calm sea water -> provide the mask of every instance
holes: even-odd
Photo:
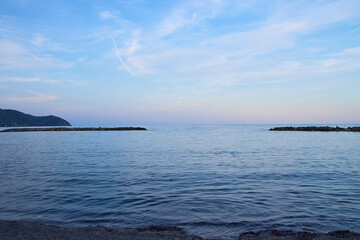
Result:
[[[148,131],[112,132],[50,132],[0,133],[0,219],[30,220],[74,226],[83,225],[102,225],[114,227],[139,227],[151,225],[179,226],[191,233],[225,239],[236,238],[240,232],[274,228],[323,232],[344,229],[360,232],[360,133],[336,132],[269,132],[270,125],[252,126],[162,126],[148,127]]]

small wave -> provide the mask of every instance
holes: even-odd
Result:
[[[179,225],[184,226],[209,226],[207,227],[216,226],[226,226],[231,227],[233,226],[240,227],[238,226],[242,227],[251,224],[251,223],[246,221],[236,222],[211,222],[203,221],[200,221],[196,222],[187,222],[179,223]]]

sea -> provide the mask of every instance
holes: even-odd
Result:
[[[269,229],[320,232],[339,230],[348,230],[360,232],[360,132],[275,132],[268,129],[280,125],[217,125],[213,126],[145,126],[148,131],[47,132],[16,132],[0,133],[0,220],[25,220],[64,226],[103,226],[116,228],[158,226],[176,226],[184,229],[187,233],[215,239],[236,239],[241,232]]]

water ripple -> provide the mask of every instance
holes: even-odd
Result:
[[[301,231],[330,231],[344,229],[360,232],[360,134],[346,134],[287,132],[267,132],[268,126],[255,126],[183,127],[148,127],[148,132],[84,132],[30,133],[23,134],[5,133],[0,135],[0,219],[28,219],[74,225],[103,225],[115,227],[134,227],[154,225],[177,225],[192,233],[220,238],[225,235],[236,237],[239,232],[274,228]]]

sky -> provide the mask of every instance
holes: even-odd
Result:
[[[63,117],[73,125],[84,126],[136,125],[147,124],[278,124],[360,124],[360,0],[217,0],[116,0],[112,1],[78,0],[59,1],[17,0],[0,0],[0,109],[14,109],[37,116],[52,115]]]

